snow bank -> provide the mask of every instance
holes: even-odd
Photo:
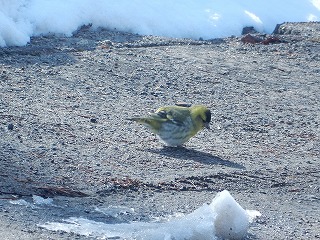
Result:
[[[271,0],[265,1],[245,0],[174,0],[97,0],[93,2],[89,0],[0,0],[0,46],[22,46],[27,44],[32,36],[51,33],[69,36],[80,27],[86,24],[92,24],[94,28],[103,27],[136,33],[144,35],[155,35],[182,38],[206,39],[222,37],[233,35],[240,35],[243,27],[248,26],[253,26],[260,31],[271,33],[277,24],[287,21],[295,22],[320,20],[320,0]]]

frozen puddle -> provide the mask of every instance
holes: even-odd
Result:
[[[76,218],[74,217],[66,219],[61,222],[48,222],[38,226],[54,231],[61,230],[67,232],[71,232],[87,236],[91,236],[101,239],[120,239],[165,240],[186,240],[184,239],[193,240],[197,239],[201,240],[222,238],[235,239],[241,239],[245,237],[250,223],[257,217],[261,215],[258,211],[250,210],[244,210],[234,199],[229,192],[225,190],[217,194],[210,205],[206,204],[197,209],[192,213],[163,222],[137,222],[117,224],[109,224],[94,221],[83,218]]]

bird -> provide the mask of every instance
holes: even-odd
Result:
[[[193,105],[185,103],[177,103],[173,106],[167,106],[161,107],[153,113],[149,113],[149,116],[136,117],[128,118],[128,120],[134,121],[141,124],[145,126],[158,136],[162,142],[166,145],[171,147],[175,147],[180,146],[186,142],[204,128],[210,129],[209,124],[211,120],[211,112],[206,106],[202,105]]]

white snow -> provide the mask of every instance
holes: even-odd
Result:
[[[225,190],[217,194],[210,205],[205,204],[189,214],[176,218],[171,218],[163,222],[137,222],[117,224],[109,224],[101,222],[97,222],[89,219],[72,217],[60,222],[48,222],[38,226],[54,231],[61,230],[67,232],[71,232],[87,236],[91,236],[100,239],[118,238],[125,239],[167,240],[171,239],[180,240],[191,240],[195,239],[208,240],[216,239],[219,237],[226,239],[241,239],[246,236],[249,225],[255,218],[261,215],[258,211],[252,210],[244,210],[234,199],[229,192]]]
[[[34,195],[32,196],[34,204],[39,205],[52,205],[53,201],[53,199],[51,198],[44,198],[40,196]]]
[[[53,203],[53,198],[44,198],[40,196],[34,195],[32,197],[33,203],[27,201],[23,199],[11,200],[10,199],[10,203],[14,205],[19,205],[34,208],[39,208],[35,205],[50,205],[55,206],[51,204]]]
[[[33,205],[25,200],[23,199],[20,199],[16,200],[10,200],[9,202],[14,205],[19,205],[23,206],[32,207]]]
[[[271,33],[277,24],[283,22],[320,21],[320,0],[270,0],[266,1],[246,0],[127,0],[12,0],[0,0],[0,46],[22,46],[27,44],[32,36],[51,33],[69,36],[80,27],[85,24],[92,24],[93,28],[102,27],[136,33],[144,35],[155,35],[182,38],[206,39],[222,37],[233,35],[240,35],[243,27],[248,26],[254,26],[258,31]]]

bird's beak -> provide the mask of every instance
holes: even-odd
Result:
[[[209,130],[210,130],[210,126],[209,123],[204,123],[204,127],[208,129]]]

